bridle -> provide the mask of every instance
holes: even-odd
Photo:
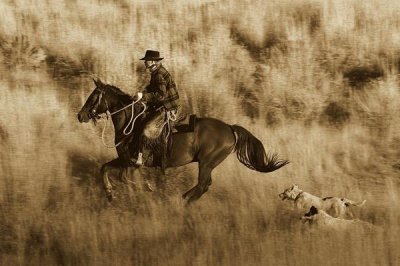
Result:
[[[114,115],[130,107],[132,108],[132,113],[131,117],[128,122],[123,131],[123,135],[127,136],[131,134],[134,128],[135,123],[138,117],[142,116],[146,112],[147,106],[143,101],[139,102],[143,105],[142,111],[138,115],[134,116],[134,108],[135,104],[142,100],[139,98],[126,106],[113,112],[110,112],[108,103],[106,97],[104,97],[104,102],[106,107],[106,111],[102,114],[98,114],[97,111],[105,94],[105,86],[101,89],[96,86],[95,91],[100,91],[98,98],[97,104],[92,107],[89,112],[89,116],[95,123],[97,119],[106,118],[107,120]],[[105,147],[110,148],[114,148],[119,146],[123,142],[124,138],[115,145],[108,145],[105,143],[104,136],[107,126],[106,122],[102,131],[102,142]]]
[[[105,88],[100,89],[97,87],[96,86],[95,91],[100,91],[100,93],[98,97],[97,104],[91,106],[89,113],[89,118],[91,118],[95,123],[97,118],[101,118],[101,114],[97,114],[97,110],[101,104],[101,99],[102,101],[103,96],[105,93]],[[108,104],[106,100],[105,101],[106,109],[106,113],[109,112]]]

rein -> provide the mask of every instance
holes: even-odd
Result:
[[[109,112],[109,107],[106,99],[104,99],[106,106],[107,109],[105,114],[104,115],[100,115],[100,118],[106,118],[102,132],[102,143],[105,147],[110,148],[115,148],[119,146],[124,140],[126,138],[124,138],[116,144],[114,145],[109,145],[105,143],[105,132],[107,128],[107,120],[114,115],[130,107],[132,108],[132,114],[130,119],[123,131],[123,135],[127,136],[131,134],[134,128],[135,123],[138,117],[142,116],[147,108],[146,104],[144,102],[140,102],[143,106],[143,109],[138,115],[134,116],[134,108],[135,104],[139,102],[140,98],[138,98],[135,102],[135,100],[131,103],[124,107],[113,112]],[[100,103],[104,90],[102,90],[100,95],[99,98],[99,103]]]

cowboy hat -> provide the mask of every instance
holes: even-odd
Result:
[[[139,60],[154,61],[158,61],[163,59],[164,58],[160,58],[160,54],[159,51],[149,50],[147,50],[144,57]]]

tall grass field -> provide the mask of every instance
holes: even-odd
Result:
[[[393,0],[241,0],[197,1],[60,0],[54,1],[2,0],[0,7],[0,265],[392,265],[400,265],[400,2]],[[213,182],[208,191],[195,203],[187,205],[181,195],[197,183],[197,164],[166,170],[165,176],[158,169],[142,168],[128,174],[129,184],[120,183],[116,172],[111,174],[117,198],[108,203],[100,178],[100,166],[118,156],[115,150],[102,146],[101,131],[104,121],[96,125],[79,123],[76,115],[95,86],[92,80],[94,76],[133,95],[148,83],[149,75],[140,59],[147,49],[160,50],[163,64],[175,78],[184,108],[200,117],[213,117],[230,124],[240,124],[262,141],[267,151],[276,152],[291,163],[272,173],[264,174],[247,169],[233,154],[213,171]],[[298,219],[305,213],[295,209],[291,202],[281,201],[278,194],[294,183],[313,195],[346,197],[356,201],[367,200],[363,207],[353,209],[356,218],[372,224],[374,229],[330,230],[308,226]],[[112,144],[114,131],[109,126],[105,140]]]

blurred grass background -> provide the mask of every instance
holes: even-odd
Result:
[[[117,1],[109,0],[73,1],[0,1],[0,100],[0,265],[318,265],[399,265],[400,229],[399,199],[400,187],[399,133],[400,3],[393,0],[361,0],[237,1]],[[196,164],[169,170],[164,178],[156,170],[142,169],[129,177],[137,184],[123,185],[116,182],[119,200],[109,205],[97,180],[100,166],[117,155],[101,145],[99,128],[89,124],[79,124],[75,115],[93,88],[89,72],[132,94],[147,83],[148,77],[140,60],[146,49],[160,50],[165,59],[163,63],[174,76],[187,110],[201,116],[211,116],[232,124],[237,123],[247,128],[263,141],[266,148],[291,161],[290,165],[268,175],[253,172],[242,165],[232,156],[213,172],[213,184],[199,202],[187,208],[179,197],[196,182]],[[356,200],[367,199],[367,204],[360,210],[354,210],[359,218],[381,227],[383,231],[317,232],[301,225],[291,205],[280,201],[277,194],[294,182],[314,195],[345,197]],[[139,188],[145,180],[158,188],[154,193]]]

